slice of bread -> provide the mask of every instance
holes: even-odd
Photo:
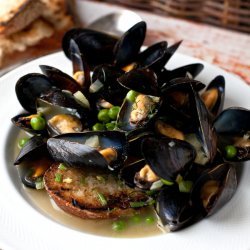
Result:
[[[71,16],[67,13],[67,9],[65,0],[0,0],[0,69],[5,68],[22,61],[40,56],[56,50],[60,49],[60,41],[62,36],[65,31],[73,26],[73,22]],[[29,50],[27,53],[23,53],[27,48],[33,46],[34,49]],[[41,42],[45,43],[45,46],[39,46],[40,41]],[[35,49],[36,44],[37,46],[37,52]]]
[[[30,24],[41,15],[41,9],[44,9],[44,4],[39,0],[0,0],[0,34],[9,35],[17,32],[28,26]]]
[[[111,173],[97,170],[84,169],[69,167],[65,170],[58,168],[59,164],[53,164],[50,169],[47,170],[44,177],[45,188],[50,196],[60,208],[66,212],[84,219],[99,219],[116,218],[122,216],[126,216],[134,214],[136,210],[130,206],[130,202],[147,200],[146,194],[140,191],[128,187],[119,181],[117,177]]]

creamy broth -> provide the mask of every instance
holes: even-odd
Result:
[[[86,233],[103,236],[110,237],[130,237],[128,238],[146,237],[156,235],[162,233],[162,232],[157,225],[157,218],[155,213],[152,209],[148,208],[138,213],[133,216],[128,218],[124,218],[104,220],[88,220],[82,219],[72,215],[66,213],[56,206],[56,204],[49,197],[46,190],[37,190],[30,188],[28,188],[23,185],[27,199],[34,207],[44,215],[57,222],[67,227]],[[116,232],[112,228],[112,223],[117,220],[121,220],[125,221],[125,226],[124,230]],[[19,139],[24,137],[28,138],[26,134],[22,132],[17,137],[15,145],[15,157],[19,152],[19,148],[17,147]],[[154,222],[149,223],[145,219],[149,216],[154,218]],[[18,166],[17,169],[21,169]]]

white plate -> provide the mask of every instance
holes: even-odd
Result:
[[[96,236],[70,229],[52,220],[45,216],[33,206],[27,202],[26,193],[22,190],[12,158],[14,145],[11,139],[13,135],[13,127],[10,121],[11,117],[15,116],[21,109],[15,94],[15,84],[19,77],[32,72],[40,72],[38,64],[46,64],[54,66],[70,74],[72,69],[70,61],[61,52],[43,57],[28,63],[18,68],[7,74],[0,79],[0,113],[1,117],[0,128],[1,134],[0,155],[0,249],[36,249],[75,249],[127,249],[155,249],[159,250],[164,249],[179,249],[183,250],[194,249],[250,249],[250,239],[249,235],[250,227],[250,163],[245,164],[241,180],[237,191],[232,200],[215,215],[179,232],[144,238],[132,239],[112,238]],[[241,106],[250,109],[250,88],[238,78],[218,68],[203,62],[205,66],[205,68],[198,78],[206,83],[219,74],[225,75],[226,83],[226,94],[225,107],[234,106]],[[179,54],[175,54],[167,66],[170,68],[201,61],[196,59]]]

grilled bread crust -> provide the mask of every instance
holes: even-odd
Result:
[[[115,218],[123,216],[128,216],[134,214],[138,209],[130,208],[130,202],[137,201],[144,201],[148,198],[143,192],[132,189],[119,181],[117,177],[112,174],[106,172],[89,170],[69,167],[65,170],[58,169],[59,164],[55,163],[46,172],[44,176],[45,188],[50,196],[60,208],[66,212],[84,219],[102,219]],[[100,195],[105,198],[105,204],[100,199]],[[59,176],[62,177],[60,181],[54,179]]]

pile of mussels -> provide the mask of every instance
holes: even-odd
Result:
[[[231,199],[237,187],[237,178],[234,162],[250,160],[250,111],[244,108],[234,107],[223,110],[225,91],[225,80],[223,76],[216,76],[207,86],[194,78],[203,70],[203,64],[196,63],[170,70],[164,67],[182,42],[169,46],[166,41],[159,42],[141,51],[141,47],[144,41],[146,30],[146,22],[139,22],[126,32],[122,37],[118,38],[92,30],[76,28],[65,33],[62,43],[63,51],[72,62],[74,76],[72,77],[52,66],[40,65],[42,73],[31,73],[23,76],[16,82],[16,95],[21,105],[27,112],[13,117],[12,121],[15,125],[33,135],[22,148],[15,161],[15,165],[24,164],[29,161],[34,162],[33,166],[22,171],[21,178],[24,185],[33,188],[39,188],[37,184],[51,164],[55,161],[78,167],[104,168],[116,175],[130,187],[142,190],[154,201],[154,207],[162,225],[173,231],[177,230],[214,213]],[[101,121],[97,119],[100,111],[114,106],[120,106],[113,128],[107,129],[103,126],[93,130],[93,126]],[[32,119],[39,117],[45,121],[44,126],[32,126]],[[111,148],[114,154],[108,158],[100,153],[100,149]],[[87,141],[91,138],[97,136],[100,143],[97,148]],[[66,141],[73,142],[77,151],[72,150],[71,144]],[[150,205],[145,202],[142,206]]]

